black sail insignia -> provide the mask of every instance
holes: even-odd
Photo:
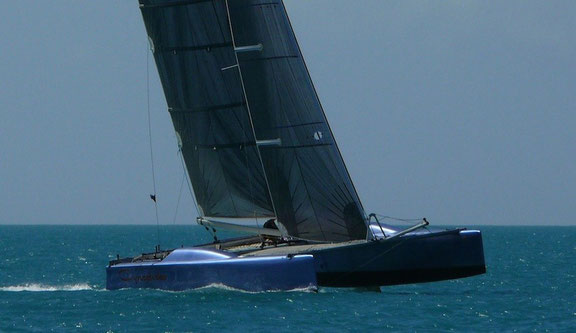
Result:
[[[140,0],[140,6],[174,127],[181,142],[181,149],[202,216],[219,217],[274,217],[273,210],[249,117],[238,69],[223,69],[236,63],[225,3],[221,1],[192,1]]]
[[[362,207],[330,129],[301,53],[282,0],[227,0],[232,31],[237,49],[246,48],[245,52],[237,53],[257,140],[277,140],[278,145],[267,145],[260,148],[263,161],[278,219],[287,230],[290,235],[307,239],[334,241],[366,238],[367,231]]]
[[[282,0],[139,0],[174,125],[183,145],[182,150],[198,202],[205,216],[239,217],[250,216],[275,216],[283,232],[289,236],[318,241],[342,241],[366,238],[367,229],[364,211],[334,139],[299,48]]]

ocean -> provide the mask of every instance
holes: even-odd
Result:
[[[316,332],[395,331],[426,332],[443,331],[576,332],[576,227],[478,227],[483,233],[488,274],[465,279],[423,284],[383,287],[381,293],[327,288],[317,292],[284,292],[246,293],[217,287],[185,292],[142,290],[105,291],[105,267],[116,255],[129,256],[153,250],[159,236],[164,248],[175,247],[211,241],[210,235],[198,226],[161,226],[159,232],[156,226],[0,226],[0,332],[125,332],[129,331],[176,332],[230,331],[237,332]]]

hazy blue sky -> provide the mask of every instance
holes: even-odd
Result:
[[[576,206],[576,1],[572,0],[420,0],[285,0],[289,13],[328,117],[366,210],[399,217],[427,217],[435,224],[551,224],[574,225]],[[0,224],[46,223],[125,224],[155,223],[154,208],[148,196],[152,191],[147,132],[146,91],[147,38],[136,0],[80,1],[76,0],[26,1],[0,1]],[[155,67],[151,63],[153,128],[161,222],[172,224],[183,172],[177,156],[176,141]],[[184,193],[176,223],[193,223],[196,215],[189,193]]]

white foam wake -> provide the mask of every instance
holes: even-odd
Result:
[[[301,288],[297,288],[289,290],[277,290],[255,291],[249,291],[232,287],[219,283],[214,283],[203,287],[182,291],[185,292],[194,292],[199,291],[199,292],[215,290],[219,290],[236,292],[243,293],[251,294],[270,293],[298,292],[316,292],[318,288],[314,286],[307,287]]]
[[[43,292],[66,291],[82,291],[93,290],[93,287],[85,283],[67,285],[55,286],[33,283],[29,284],[12,286],[0,287],[0,291],[11,292]]]

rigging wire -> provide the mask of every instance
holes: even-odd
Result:
[[[423,219],[421,218],[407,219],[399,218],[388,216],[383,215],[379,214],[373,214],[376,215],[378,218],[383,219],[387,219],[401,222],[405,222],[409,223],[421,221]]]
[[[203,213],[200,208],[193,191],[190,179],[189,179],[186,166],[182,152],[182,148],[180,145],[179,151],[179,155],[187,186],[193,202],[195,206],[198,216],[202,216],[204,214]],[[216,230],[213,228],[209,228],[205,225],[203,223],[199,223],[200,225],[204,227],[207,232],[209,232],[214,239],[217,240],[216,234]]]
[[[176,222],[178,217],[179,209],[181,202],[182,195],[184,187],[185,179],[186,175],[184,170],[182,177],[181,183],[179,187],[178,195],[172,221],[172,225],[176,227]],[[167,240],[166,241],[165,239],[166,243],[173,243],[174,241],[175,233],[170,233],[171,237]],[[180,150],[179,149],[178,154],[180,154]]]
[[[185,170],[184,170],[180,187],[175,211],[173,219],[173,225],[177,224],[176,223],[178,212],[181,200],[181,198],[185,181],[186,181],[186,177]]]
[[[152,129],[151,121],[150,90],[150,66],[149,62],[150,54],[153,51],[149,45],[146,52],[146,84],[147,104],[148,126],[149,145],[150,151],[151,169],[153,185],[153,195],[151,195],[151,198],[154,202],[157,231],[157,249],[160,250],[160,233],[159,218],[157,198],[157,193],[155,171],[155,167],[153,150]]]
[[[373,215],[382,220],[389,220],[406,223],[413,223],[421,221],[426,220],[426,218],[415,218],[409,219],[387,216],[375,213]],[[424,226],[423,229],[424,229],[430,233],[433,232],[427,227],[429,226]]]
[[[187,169],[185,163],[182,152],[182,148],[180,148],[179,153],[180,159],[184,174],[184,177],[186,180],[187,187],[191,196],[193,202],[199,217],[202,213],[198,204],[196,200],[196,198],[193,192],[191,183],[189,178],[185,176],[188,174],[187,173]]]

